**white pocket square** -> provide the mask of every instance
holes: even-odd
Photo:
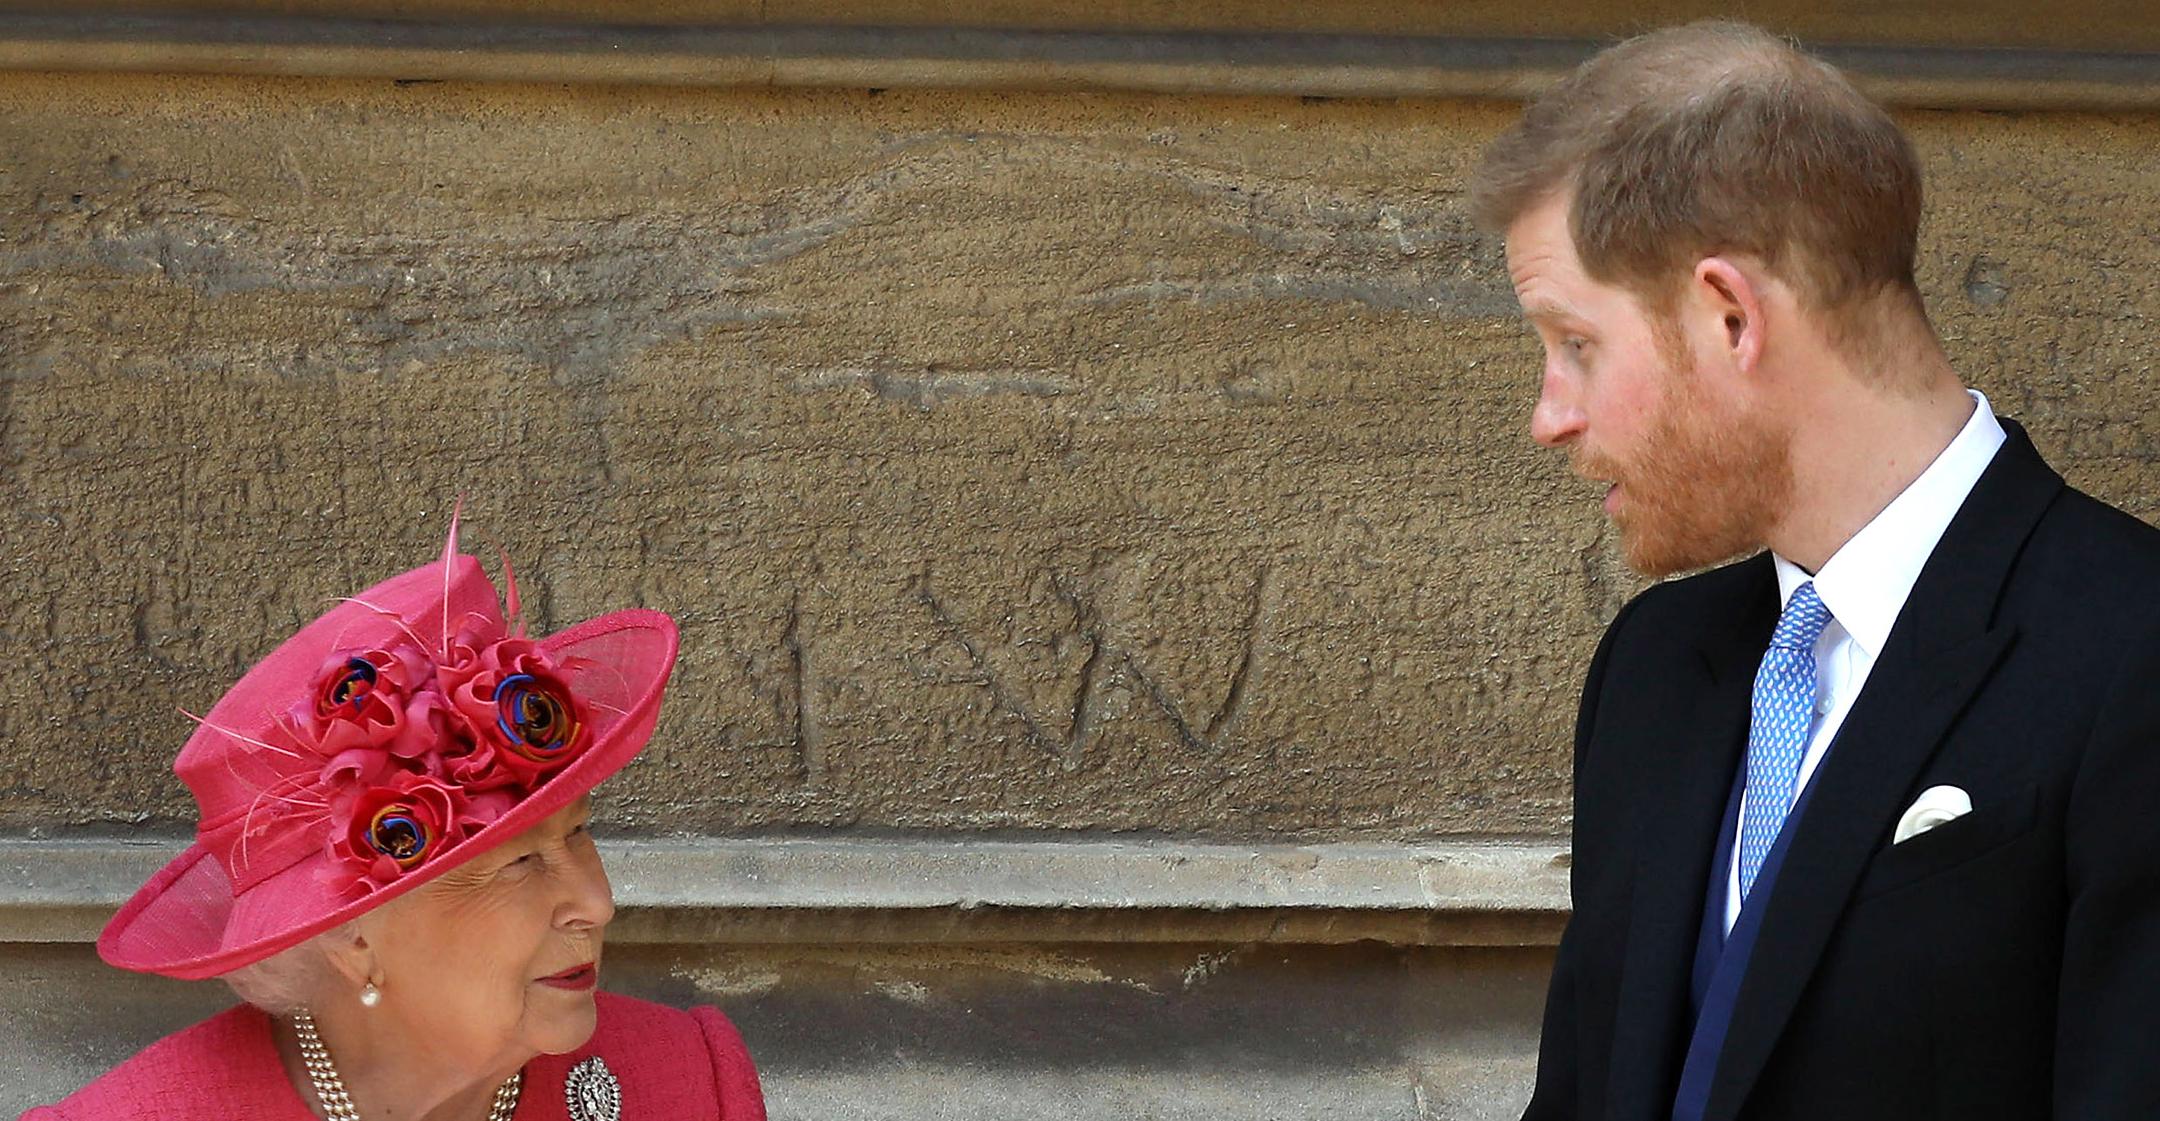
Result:
[[[1921,794],[1900,818],[1895,831],[1893,844],[1898,844],[1971,812],[1973,807],[1968,793],[1957,786],[1942,785],[1929,788]]]

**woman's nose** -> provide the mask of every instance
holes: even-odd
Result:
[[[588,849],[585,858],[574,861],[565,899],[557,912],[560,925],[576,930],[589,931],[603,927],[613,919],[614,909],[611,884],[597,853]]]

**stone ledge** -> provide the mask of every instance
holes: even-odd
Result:
[[[1342,943],[1371,940],[1399,945],[1544,946],[1555,944],[1568,909],[1566,849],[1554,841],[1393,844],[1240,845],[1113,841],[846,840],[613,841],[603,845],[620,909],[614,937],[638,943],[1211,942]],[[178,850],[171,842],[0,839],[0,942],[88,942],[128,894]]]
[[[0,13],[0,70],[187,72],[351,78],[729,86],[898,87],[1373,97],[1522,99],[1543,89],[1604,42],[1589,36],[1437,35],[1119,27],[1104,29],[1000,27],[961,24],[910,26],[539,22],[502,17],[481,20],[344,18],[331,15]],[[1877,96],[1896,105],[1939,108],[2148,110],[2160,107],[2160,52],[2063,49],[2052,45],[1823,45],[1819,49]]]
[[[1547,0],[1535,5],[1496,0],[1411,4],[1374,0],[1064,0],[793,0],[643,0],[634,6],[610,0],[0,0],[0,12],[93,15],[291,16],[499,23],[509,19],[576,25],[745,26],[782,22],[835,27],[954,27],[1152,32],[1243,31],[1426,36],[1606,38],[1631,33],[1648,25],[1730,14],[1731,5],[1717,0],[1664,0],[1648,5],[1599,0]],[[2160,21],[2136,19],[2119,0],[1959,0],[1954,21],[1927,5],[1870,3],[1857,0],[1749,0],[1745,17],[1807,40],[1914,45],[2147,51],[2160,49]]]

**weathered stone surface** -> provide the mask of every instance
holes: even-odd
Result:
[[[607,85],[1098,92],[1225,96],[1519,100],[1549,88],[1604,43],[1648,27],[1731,13],[1704,0],[1647,6],[1599,0],[1428,5],[1234,0],[1180,4],[1039,0],[951,5],[941,0],[845,0],[772,6],[735,0],[626,6],[594,0],[530,3],[390,0],[385,4],[251,0],[245,3],[0,0],[0,71],[267,75],[314,78]],[[2024,0],[1970,0],[1948,24],[1929,10],[1764,0],[1745,13],[1766,28],[1806,40],[1887,105],[1961,110],[2151,112],[2160,107],[2160,23],[2122,10],[2125,0],[2065,0],[2039,9]]]
[[[1561,844],[1482,843],[1254,845],[1084,840],[1031,841],[794,838],[602,841],[618,908],[610,937],[641,943],[1217,942],[1493,946],[1554,946],[1569,908],[1567,852]],[[0,839],[0,942],[93,942],[115,910],[181,849],[180,843]]]
[[[1292,1118],[1334,1121],[1469,1121],[1518,1116],[1528,1093],[1548,954],[1536,951],[1400,949],[1368,944],[1323,949],[1220,944],[1125,947],[1044,945],[699,947],[610,946],[604,966],[608,988],[676,1005],[716,1004],[736,1022],[759,1066],[774,1119],[1173,1119]],[[0,1004],[0,1027],[17,1045],[0,1054],[0,1115],[59,1097],[150,1041],[231,1003],[224,986],[120,975],[96,962],[86,947],[0,946],[12,996]]]
[[[1568,719],[1596,631],[1629,591],[1591,497],[1522,432],[1536,373],[1492,244],[1469,230],[1458,197],[1468,163],[1513,110],[1455,104],[848,93],[751,93],[16,75],[0,78],[0,701],[0,829],[182,828],[190,806],[166,769],[195,709],[330,598],[429,557],[461,492],[477,550],[508,549],[543,628],[636,602],[676,613],[687,645],[656,742],[613,786],[607,816],[629,830],[731,833],[803,828],[1378,838],[1565,831]],[[2149,518],[2160,511],[2152,365],[2160,122],[2142,117],[1909,115],[1934,177],[1923,278],[1956,360],[2079,481]]]
[[[1154,0],[801,0],[780,6],[757,0],[644,0],[632,11],[605,0],[35,0],[0,0],[0,13],[155,14],[342,18],[494,24],[523,21],[619,28],[631,24],[719,27],[820,26],[1058,29],[1182,30],[1212,32],[1280,31],[1319,35],[1614,38],[1650,27],[1732,15],[1731,7],[1709,0],[1553,0],[1533,6],[1501,0],[1458,0],[1449,4],[1405,5],[1379,0],[1191,0],[1173,5]],[[1747,19],[1811,42],[1911,43],[1934,47],[2036,46],[2067,50],[2127,52],[2160,47],[2160,28],[2131,0],[2062,0],[2041,8],[2024,0],[1964,0],[1952,21],[1923,6],[1871,4],[1860,0],[1756,0],[1746,10]]]

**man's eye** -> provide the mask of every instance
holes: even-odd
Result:
[[[1578,337],[1570,337],[1564,340],[1563,345],[1573,353],[1580,354],[1589,346],[1588,340]]]

